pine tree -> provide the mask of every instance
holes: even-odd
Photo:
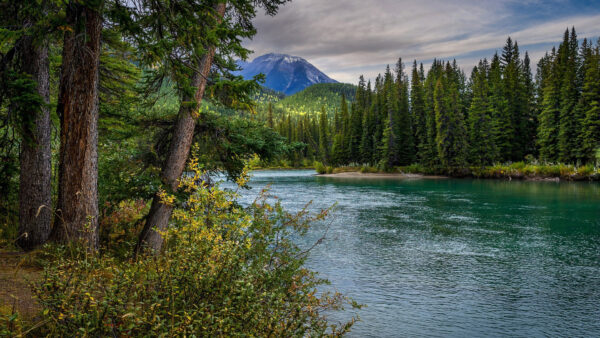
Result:
[[[340,141],[339,139],[340,144],[338,148],[340,162],[341,161],[346,164],[350,163],[351,159],[350,148],[352,143],[351,138],[351,120],[345,95],[342,95],[341,107],[340,126]]]
[[[559,125],[558,148],[559,153],[558,160],[564,163],[573,163],[576,161],[577,137],[579,131],[579,127],[575,112],[575,108],[579,98],[579,93],[577,83],[577,73],[579,60],[578,56],[579,48],[575,29],[573,28],[570,35],[568,29],[565,35],[567,39],[563,43],[565,47],[559,48],[558,60],[562,75],[560,87],[560,104]]]
[[[374,124],[373,113],[373,109],[371,106],[363,115],[363,120],[361,142],[360,149],[361,159],[361,163],[369,164],[373,164],[374,160],[373,155],[374,155],[373,140],[373,136],[375,128],[373,124]]]
[[[356,102],[351,105],[350,122],[349,130],[347,130],[349,142],[348,147],[348,162],[358,162],[360,155],[360,145],[362,133],[362,127],[363,111],[361,107],[360,108]]]
[[[327,114],[323,105],[321,112],[319,122],[319,154],[323,163],[330,164],[330,159],[329,130],[328,123]]]
[[[558,140],[560,105],[560,76],[557,65],[556,52],[553,48],[552,53],[541,60],[538,66],[538,73],[542,75],[539,79],[539,85],[541,89],[541,98],[542,98],[539,117],[538,132],[538,140],[540,159],[546,162],[556,162],[558,159]]]
[[[288,113],[287,117],[285,121],[285,133],[283,136],[287,138],[289,143],[291,143],[293,139],[292,124],[291,118],[291,114]]]
[[[526,107],[523,68],[520,58],[518,46],[516,42],[513,44],[512,39],[509,37],[503,50],[500,59],[502,74],[503,91],[506,102],[506,117],[510,119],[510,130],[506,130],[505,139],[502,141],[510,145],[510,149],[504,149],[503,154],[504,160],[518,161],[524,157],[526,140],[526,118],[528,113],[525,111]]]
[[[471,76],[471,84],[473,96],[470,107],[468,120],[469,124],[469,144],[470,152],[469,157],[472,164],[481,166],[493,164],[497,159],[497,151],[495,141],[495,133],[489,99],[490,98],[488,80],[489,66],[487,60],[480,61],[478,66],[473,69]]]
[[[399,164],[399,146],[398,137],[399,109],[398,105],[399,103],[397,90],[395,87],[390,68],[388,65],[384,78],[384,85],[382,94],[385,99],[385,112],[387,113],[385,119],[385,126],[382,137],[380,149],[381,155],[381,160],[385,168],[392,168]]]
[[[366,104],[364,108],[362,124],[361,131],[362,129],[361,142],[359,149],[360,153],[360,163],[373,164],[374,160],[373,155],[374,155],[373,138],[376,129],[374,125],[375,122],[373,109],[371,83],[369,82],[367,86],[367,94]]]
[[[18,182],[19,218],[17,244],[22,250],[31,250],[45,243],[50,233],[52,214],[51,155],[50,78],[49,45],[52,41],[48,32],[49,28],[45,19],[51,6],[46,2],[32,4],[26,1],[5,1],[0,5],[1,39],[3,47],[0,53],[0,197],[0,216],[8,214],[5,208],[12,204],[11,192],[17,189],[12,182]],[[13,178],[19,168],[18,181]]]
[[[438,60],[434,60],[430,70],[428,71],[424,87],[425,96],[426,130],[426,140],[423,152],[423,164],[433,168],[441,162],[438,155],[437,138],[435,92],[438,81],[440,81],[443,74],[443,63]]]
[[[582,112],[582,125],[581,158],[585,163],[592,163],[600,161],[598,154],[600,147],[600,39],[594,49],[590,46],[584,55],[584,74],[585,74],[581,96],[578,107]]]
[[[161,180],[168,191],[177,191],[180,179],[184,171],[192,145],[197,116],[197,107],[202,101],[210,79],[220,88],[227,87],[228,96],[235,96],[235,101],[250,104],[250,92],[258,87],[255,81],[230,80],[229,74],[238,68],[232,58],[247,58],[249,51],[241,46],[242,40],[252,37],[256,32],[251,20],[257,15],[257,7],[265,8],[267,15],[275,15],[283,0],[264,0],[252,2],[233,0],[211,2],[207,3],[191,1],[184,2],[156,0],[139,2],[138,6],[126,7],[130,12],[122,14],[119,18],[128,22],[123,26],[132,27],[129,36],[140,48],[140,60],[160,78],[168,77],[176,83],[181,96],[180,105],[166,157],[161,169]],[[163,239],[159,232],[167,230],[174,206],[162,203],[160,194],[156,194],[137,245],[136,252],[149,247],[153,253],[161,252]],[[220,72],[212,72],[215,63]],[[226,79],[218,78],[223,72]]]
[[[267,120],[267,126],[272,129],[274,128],[273,111],[271,102],[270,101],[268,105]]]
[[[396,66],[396,79],[395,84],[397,92],[398,104],[398,117],[395,134],[397,135],[398,149],[398,165],[409,165],[413,163],[415,159],[415,150],[412,126],[412,122],[409,105],[410,104],[408,79],[404,72],[404,66],[401,59],[399,59]]]
[[[522,136],[523,140],[524,150],[523,154],[528,155],[537,155],[536,137],[537,135],[537,110],[535,94],[535,85],[533,80],[530,57],[526,51],[523,63],[523,70],[521,75],[523,84],[523,89],[524,105],[523,109],[524,131]]]
[[[419,162],[423,163],[425,158],[427,137],[426,139],[427,131],[423,84],[422,73],[417,68],[416,59],[413,64],[411,79],[411,111],[413,123],[414,141],[416,146],[417,156],[416,156]],[[421,70],[423,65],[421,63]]]
[[[466,152],[467,150],[466,133],[461,107],[460,92],[455,79],[453,79],[453,71],[449,63],[446,66],[446,74],[438,80],[434,93],[437,135],[436,139],[436,143],[440,161],[443,166],[451,168],[463,167],[466,163]]]
[[[494,127],[496,131],[496,135],[495,139],[499,154],[499,160],[504,161],[509,161],[512,157],[512,140],[514,137],[514,131],[511,117],[508,106],[508,102],[502,77],[502,70],[499,56],[495,53],[490,66],[489,80],[490,94],[490,105],[492,112]]]
[[[68,25],[74,29],[65,32],[63,46],[60,88],[58,98],[57,113],[60,119],[61,133],[61,140],[59,160],[59,187],[55,223],[52,230],[51,236],[55,241],[62,242],[80,241],[92,251],[98,248],[99,233],[98,220],[99,213],[98,204],[97,170],[98,156],[97,148],[98,134],[98,118],[99,114],[98,99],[99,64],[101,49],[103,1],[83,4],[72,0],[67,5],[66,16]]]
[[[383,139],[383,130],[384,132],[387,116],[386,101],[384,89],[384,80],[380,73],[375,82],[375,95],[373,105],[372,107],[375,130],[372,136],[373,156],[373,163],[378,163],[382,158],[381,150]]]

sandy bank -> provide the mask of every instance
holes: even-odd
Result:
[[[344,178],[354,178],[377,179],[447,179],[448,177],[443,176],[415,174],[391,173],[372,173],[350,172],[341,172],[343,173],[327,174],[319,174],[315,176],[321,177]]]

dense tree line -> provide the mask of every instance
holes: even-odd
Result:
[[[247,81],[231,73],[238,69],[234,60],[247,57],[249,51],[242,47],[241,40],[255,35],[252,20],[260,7],[272,16],[286,0],[136,1],[104,0],[74,1],[4,1],[0,2],[0,158],[1,217],[4,223],[15,223],[10,217],[18,199],[19,247],[30,250],[50,239],[60,243],[81,242],[93,251],[99,248],[99,219],[102,213],[99,201],[109,202],[106,195],[99,195],[99,179],[108,178],[100,192],[127,188],[123,174],[127,167],[121,158],[137,164],[130,174],[138,179],[126,199],[135,196],[132,191],[147,189],[143,198],[155,197],[137,247],[160,251],[163,239],[159,232],[167,228],[173,207],[161,202],[159,191],[177,192],[193,141],[205,152],[206,168],[216,167],[234,176],[240,172],[245,158],[255,153],[265,155],[281,151],[282,144],[276,133],[253,124],[215,118],[199,107],[209,101],[216,106],[247,110],[253,103],[251,94],[259,87],[255,80]],[[159,106],[166,95],[173,99],[168,109]],[[122,151],[120,159],[112,155],[118,149]],[[210,92],[210,100],[204,100],[205,92]],[[118,160],[123,167],[114,168]]]
[[[471,166],[480,166],[537,159],[546,163],[588,164],[597,162],[600,145],[600,47],[585,38],[580,45],[574,28],[565,32],[564,41],[539,61],[535,78],[528,53],[522,56],[517,43],[508,38],[501,53],[497,53],[489,60],[483,59],[473,69],[469,79],[455,62],[435,61],[426,73],[422,64],[413,63],[409,79],[401,58],[393,71],[388,67],[383,75],[378,75],[373,85],[361,76],[354,100],[349,108],[344,96],[340,108],[330,119],[325,109],[318,118],[286,115],[273,122],[272,112],[268,122],[288,140],[305,146],[298,146],[293,158],[297,163],[299,158],[315,159],[334,166],[361,164],[376,166],[382,169],[419,163],[430,168],[456,169]]]

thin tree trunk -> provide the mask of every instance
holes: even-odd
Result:
[[[32,123],[23,126],[27,136],[21,144],[20,158],[19,233],[17,244],[24,250],[30,250],[44,243],[48,238],[51,228],[51,135],[50,114],[48,105],[43,105],[39,107],[32,107]],[[48,49],[47,45],[34,46],[33,37],[27,36],[21,41],[19,51],[19,59],[22,71],[30,75],[37,83],[37,91],[45,104],[49,103],[50,90],[49,85],[49,68]]]
[[[99,64],[102,17],[98,10],[87,7],[76,2],[70,2],[67,11],[68,26],[73,30],[65,32],[60,86],[57,110],[61,124],[59,170],[59,188],[56,217],[51,236],[54,240],[63,243],[79,240],[93,250],[97,249],[98,243],[97,150],[98,98]]]
[[[161,178],[164,184],[173,191],[176,191],[179,185],[179,180],[183,173],[189,154],[192,143],[197,116],[196,115],[197,108],[182,104],[179,111],[178,118],[164,166],[161,173]],[[173,211],[173,207],[169,205],[162,203],[159,196],[155,195],[153,199],[150,211],[146,220],[145,226],[139,238],[138,244],[136,248],[136,253],[145,248],[150,248],[155,254],[161,251],[163,243],[163,239],[159,232],[163,232],[167,229],[169,220]],[[216,47],[210,47],[198,65],[198,70],[194,75],[192,79],[193,86],[196,87],[196,92],[193,98],[197,104],[201,104],[207,84],[207,81],[216,51]],[[222,3],[216,5],[216,12],[219,18],[223,18],[226,8],[226,4]],[[183,99],[184,102],[189,100]]]

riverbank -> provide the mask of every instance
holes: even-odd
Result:
[[[429,168],[419,165],[415,165],[395,168],[391,171],[381,171],[374,167],[325,167],[325,170],[318,170],[319,176],[345,178],[379,178],[402,179],[428,178],[432,179],[453,178],[470,178],[539,181],[548,181],[552,182],[565,181],[600,181],[600,172],[598,168],[589,165],[577,167],[570,165],[536,165],[519,162],[507,165],[499,165],[484,167],[456,168]]]
[[[347,172],[343,172],[327,174],[318,174],[315,176],[324,177],[349,178],[382,179],[448,179],[448,176],[434,175],[429,175],[406,173],[386,173],[382,172],[374,173],[363,173],[359,171],[351,171]]]

